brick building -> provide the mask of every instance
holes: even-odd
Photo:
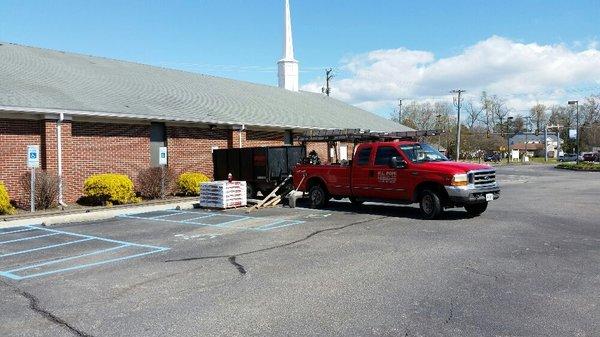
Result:
[[[126,174],[134,179],[141,170],[158,164],[158,146],[168,146],[169,164],[176,172],[200,171],[210,176],[212,172],[212,149],[292,144],[294,135],[312,129],[361,128],[376,131],[403,131],[408,129],[378,116],[323,95],[299,91],[295,92],[279,88],[127,62],[3,43],[0,48],[0,181],[4,182],[12,198],[24,206],[28,203],[18,181],[26,171],[26,149],[28,145],[39,145],[41,150],[41,169],[61,173],[65,202],[72,203],[82,194],[83,181],[92,174],[109,172]],[[317,150],[321,158],[329,158],[326,144],[308,144]],[[347,149],[351,156],[351,145]]]

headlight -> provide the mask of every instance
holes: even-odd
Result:
[[[452,186],[467,186],[468,184],[468,178],[467,174],[457,174],[453,176],[451,183]]]

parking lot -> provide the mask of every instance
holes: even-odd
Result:
[[[463,209],[448,210],[443,220],[421,221],[416,206],[366,204],[357,210],[346,201],[333,202],[326,210],[273,208],[247,214],[244,210],[217,211],[195,210],[175,210],[127,215],[105,221],[48,227],[28,226],[0,230],[0,336],[154,336],[179,335],[242,336],[286,335],[309,336],[349,335],[362,336],[600,336],[600,174],[557,170],[546,166],[499,167],[497,175],[503,189],[501,199],[494,202],[480,218],[467,218]]]

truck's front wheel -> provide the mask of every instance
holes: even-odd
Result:
[[[483,203],[465,205],[465,208],[467,212],[470,216],[475,217],[480,215],[486,211],[488,205],[488,201]]]
[[[421,194],[420,202],[420,206],[421,212],[424,218],[429,220],[438,218],[443,212],[443,207],[441,203],[440,199],[437,193],[433,191],[429,190],[424,190]]]
[[[319,184],[312,186],[309,191],[309,196],[311,203],[311,207],[314,208],[322,208],[326,206],[328,199],[327,193],[324,189],[320,184]]]

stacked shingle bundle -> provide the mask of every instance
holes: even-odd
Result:
[[[213,182],[207,182],[201,183],[200,196],[199,202],[201,207],[216,208],[222,209],[239,207],[243,207],[247,205],[246,181],[234,181],[230,182],[226,181],[215,181]]]

